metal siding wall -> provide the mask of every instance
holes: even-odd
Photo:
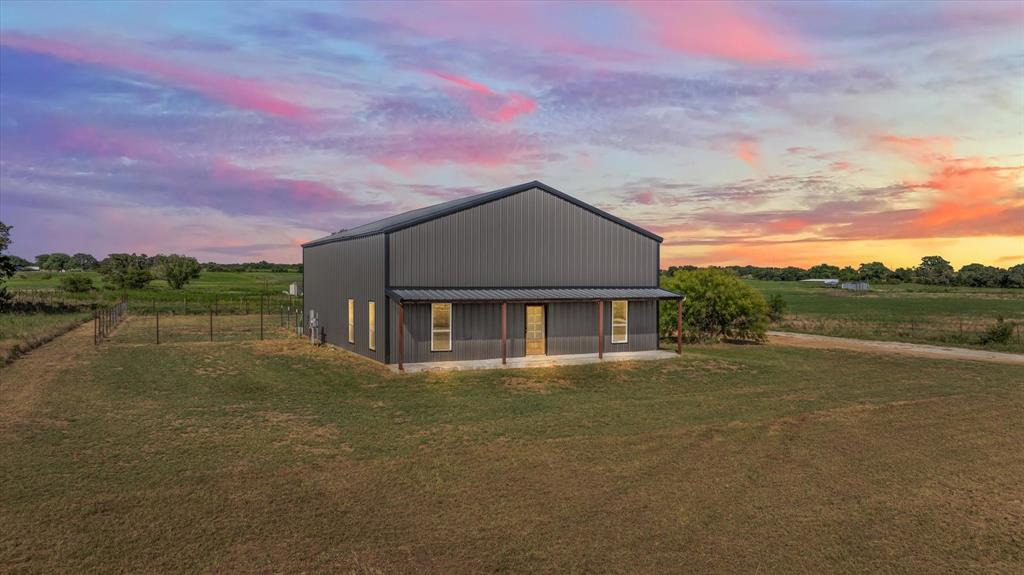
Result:
[[[598,311],[596,302],[561,302],[547,304],[547,350],[549,355],[576,354],[596,353],[598,336]]]
[[[658,303],[654,300],[642,300],[640,301],[629,301],[627,332],[629,341],[625,344],[612,344],[611,339],[611,302],[604,302],[604,334],[605,344],[604,349],[605,353],[612,353],[620,351],[642,351],[658,349],[658,332],[657,315]]]
[[[405,319],[404,362],[409,363],[500,358],[500,304],[494,303],[477,304],[454,304],[453,313],[452,352],[430,352],[430,304],[405,304]],[[549,355],[597,353],[597,304],[593,302],[554,302],[546,304],[547,338],[547,350]],[[657,349],[656,301],[631,301],[629,311],[629,342],[625,344],[611,344],[610,302],[605,302],[605,352],[636,351]],[[508,357],[522,357],[525,353],[525,305],[509,303],[508,308]],[[392,363],[397,363],[397,304],[392,305]]]
[[[536,188],[509,197],[430,221],[390,234],[390,278],[392,287],[627,287],[657,286],[657,278],[652,278],[651,269],[658,267],[658,242]]]
[[[501,358],[501,304],[453,304],[452,352],[434,352],[430,350],[430,304],[408,304],[404,306],[405,324],[404,349],[404,362],[409,363],[440,361],[452,361],[495,358]],[[519,304],[509,304],[507,314],[508,357],[516,357],[524,354],[525,314],[523,306]],[[396,364],[398,359],[397,326],[397,303],[392,306],[392,352],[391,362]]]
[[[382,362],[385,361],[385,339],[387,332],[385,321],[384,268],[384,235],[377,235],[304,248],[305,276],[305,317],[309,318],[309,310],[316,310],[320,319],[320,325],[324,327],[326,342]],[[368,348],[368,303],[371,299],[376,302],[376,351]],[[355,300],[355,344],[348,343],[347,301],[350,297]]]

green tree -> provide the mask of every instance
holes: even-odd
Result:
[[[1008,269],[1004,280],[1004,284],[1006,287],[1019,288],[1024,288],[1024,263],[1022,263],[1017,265],[1013,266]]]
[[[693,271],[679,271],[661,278],[661,287],[687,296],[682,305],[684,330],[688,332],[690,339],[701,341],[715,341],[725,338],[735,338],[764,341],[768,324],[768,304],[760,293],[739,279],[734,273],[718,268],[709,268]],[[676,314],[675,303],[666,302],[661,309],[660,322],[665,334],[674,331],[676,326]]]
[[[956,282],[958,285],[974,287],[999,287],[1005,283],[1007,271],[996,267],[974,263],[963,266],[956,275]]]
[[[154,278],[147,266],[148,258],[144,255],[122,253],[110,254],[100,265],[99,270],[106,281],[118,289],[142,289]]]
[[[861,263],[857,271],[859,278],[867,281],[884,282],[888,281],[893,277],[894,272],[888,268],[881,262]]]
[[[859,277],[857,270],[853,269],[852,266],[847,266],[839,270],[838,274],[838,278],[842,281],[854,281],[860,278]]]
[[[61,288],[68,292],[79,293],[87,292],[93,289],[93,282],[91,278],[83,274],[71,273],[61,275],[60,280]]]
[[[25,259],[18,256],[9,255],[7,256],[16,268],[25,267],[32,265],[32,263]]]
[[[914,268],[909,268],[901,267],[896,269],[893,273],[893,277],[897,282],[906,283],[910,283],[914,281]]]
[[[939,256],[927,256],[922,258],[922,262],[915,270],[915,280],[920,283],[939,285],[949,285],[953,282],[955,275],[952,265],[946,260]]]
[[[73,268],[85,271],[95,269],[99,263],[95,257],[89,254],[83,253],[75,253],[71,258],[71,264]]]
[[[768,297],[769,318],[772,322],[776,322],[780,321],[784,318],[785,312],[788,306],[785,300],[781,294],[775,293]]]
[[[195,258],[177,254],[165,255],[159,255],[154,258],[155,263],[154,270],[156,276],[166,280],[172,289],[176,290],[181,289],[192,280],[199,277],[201,270],[201,266]]]
[[[840,270],[839,267],[823,263],[811,267],[807,272],[809,277],[815,279],[838,279]]]
[[[10,238],[10,230],[13,228],[0,222],[0,310],[6,309],[13,298],[6,286],[6,281],[15,274],[15,263],[13,257],[6,253],[11,241]]]
[[[60,271],[68,269],[71,267],[71,256],[64,253],[52,253],[47,255],[46,259],[40,265],[41,269],[53,271]]]

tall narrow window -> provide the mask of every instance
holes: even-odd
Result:
[[[613,344],[628,343],[628,301],[624,300],[614,300],[612,303],[612,329],[611,340]]]
[[[370,350],[376,350],[375,337],[375,301],[368,301],[368,346]]]
[[[431,306],[431,351],[451,351],[452,347],[452,303],[433,303]]]
[[[355,308],[355,303],[354,299],[347,299],[348,309],[348,343],[355,343],[355,320],[354,316]]]

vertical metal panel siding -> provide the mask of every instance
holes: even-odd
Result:
[[[641,351],[658,349],[658,329],[657,316],[658,304],[656,300],[644,300],[640,301],[629,301],[627,330],[628,340],[626,344],[612,344],[611,339],[611,302],[604,302],[604,335],[605,342],[604,349],[606,353],[612,353],[620,351]]]
[[[484,303],[480,304],[453,304],[452,352],[430,352],[430,304],[405,304],[404,362],[409,363],[500,358],[500,304]],[[557,302],[546,304],[547,354],[555,355],[597,352],[597,304],[593,302]],[[631,301],[629,305],[629,340],[627,344],[611,344],[610,302],[605,302],[605,352],[657,350],[656,301]],[[525,304],[508,304],[508,357],[522,357],[525,353]],[[393,303],[392,314],[392,364],[397,362],[397,305]]]
[[[547,349],[549,355],[597,353],[598,326],[597,306],[595,302],[560,302],[547,305]]]
[[[563,287],[657,286],[650,269],[658,267],[658,242],[536,188],[512,196],[436,219],[390,234],[390,279],[392,287]]]
[[[501,304],[453,304],[452,352],[432,352],[431,348],[430,304],[408,304],[404,306],[405,324],[404,347],[404,362],[409,363],[436,361],[452,361],[493,358],[501,358]],[[508,304],[508,357],[522,356],[525,348],[525,311],[521,304]],[[390,331],[393,335],[391,363],[397,363],[397,320],[393,319]],[[392,317],[397,318],[397,304],[393,307]]]
[[[304,248],[305,296],[306,319],[310,310],[315,310],[324,329],[326,342],[380,361],[385,361],[385,330],[380,329],[385,323],[384,266],[384,235],[371,236]],[[376,302],[376,351],[368,348],[368,303],[371,299]],[[355,300],[355,344],[348,343],[347,301],[350,297]]]

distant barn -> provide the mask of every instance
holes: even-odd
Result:
[[[870,290],[870,284],[866,281],[859,281],[855,282],[846,282],[842,283],[841,288],[845,290],[860,291],[866,291]]]
[[[809,283],[816,283],[824,285],[830,287],[835,287],[839,285],[839,279],[805,279],[799,281]]]

